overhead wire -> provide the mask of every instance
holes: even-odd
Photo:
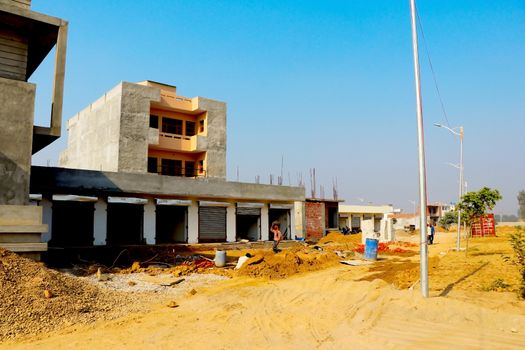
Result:
[[[419,26],[425,49],[426,55],[428,60],[432,75],[434,83],[440,103],[442,111],[446,125],[450,128],[451,127],[448,118],[443,100],[440,91],[437,81],[437,78],[433,66],[431,59],[430,54],[424,32],[421,19],[418,11],[416,7],[416,12],[417,22]]]

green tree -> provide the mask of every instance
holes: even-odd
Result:
[[[523,190],[519,192],[517,197],[519,205],[519,208],[518,215],[521,220],[525,220],[525,190]]]
[[[495,189],[491,189],[487,187],[484,187],[477,192],[468,192],[462,196],[461,200],[456,207],[461,211],[462,218],[469,226],[481,216],[486,214],[488,211],[493,209],[498,201],[502,199],[502,197],[499,191]]]
[[[447,230],[450,228],[451,224],[457,223],[457,213],[455,212],[446,212],[440,219],[438,223],[440,226]]]

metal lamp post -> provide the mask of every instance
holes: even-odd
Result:
[[[426,176],[425,154],[424,147],[424,136],[423,117],[421,91],[417,33],[416,16],[416,5],[415,0],[410,0],[412,38],[414,67],[416,100],[417,126],[418,152],[419,193],[420,215],[420,279],[421,293],[424,298],[429,297],[428,274],[428,251],[426,230],[427,222],[427,199]]]
[[[462,126],[454,128],[450,128],[441,124],[435,123],[434,125],[437,127],[443,128],[447,130],[460,138],[460,152],[459,175],[459,189],[458,204],[463,194],[463,185],[464,187],[463,178],[463,169],[464,171],[463,162],[463,144],[464,130]],[[461,220],[461,210],[458,209],[458,216],[457,239],[457,245],[456,250],[460,252],[460,242]],[[453,129],[459,129],[459,132],[455,130]]]

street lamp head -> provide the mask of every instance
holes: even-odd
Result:
[[[443,125],[438,123],[434,123],[434,126],[439,127],[443,127]]]

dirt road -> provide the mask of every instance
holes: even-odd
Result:
[[[363,272],[361,268],[343,266],[275,282],[266,282],[243,279],[227,281],[206,292],[179,301],[180,307],[175,309],[159,306],[154,312],[141,316],[135,315],[124,319],[71,329],[23,344],[7,344],[0,349],[149,349],[173,348],[198,349],[205,347],[211,349],[339,349],[359,348],[364,349],[413,349],[417,348],[436,349],[522,349],[525,342],[525,315],[520,314],[519,308],[523,309],[523,303],[508,307],[516,297],[512,294],[498,295],[509,302],[505,310],[459,300],[449,297],[433,297],[424,301],[417,291],[397,290],[380,280],[355,282],[355,278]]]
[[[494,265],[498,269],[498,261],[491,262],[487,253],[469,259],[470,266],[462,272],[452,273],[459,256],[450,258],[448,269],[439,264],[431,276],[431,298],[421,299],[417,286],[412,290],[400,290],[381,279],[363,280],[363,276],[371,274],[366,266],[353,267],[342,265],[319,271],[301,274],[286,279],[268,281],[243,277],[219,282],[209,289],[198,290],[196,295],[178,298],[179,308],[167,308],[164,301],[149,313],[67,329],[52,334],[1,345],[0,349],[182,349],[450,349],[522,349],[525,342],[525,302],[517,300],[515,293],[478,290],[468,282],[482,273],[468,269],[484,262],[482,272]],[[445,235],[441,243],[431,248],[432,255],[439,255],[448,249]],[[477,253],[483,253],[482,245],[478,243]],[[448,241],[453,244],[453,233]]]

